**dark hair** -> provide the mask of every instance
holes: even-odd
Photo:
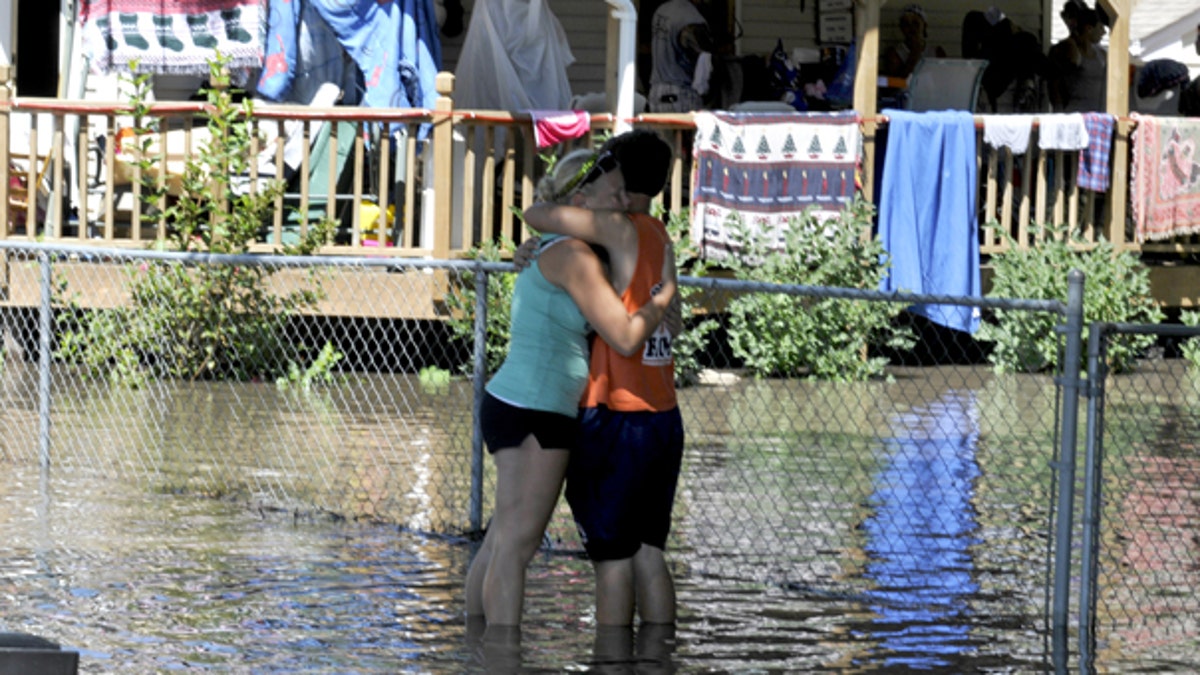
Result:
[[[668,178],[672,156],[671,147],[654,131],[643,129],[636,129],[608,139],[601,151],[611,152],[616,158],[624,179],[626,192],[653,196],[662,191]]]

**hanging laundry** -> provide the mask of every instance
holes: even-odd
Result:
[[[455,107],[513,111],[538,110],[563,110],[569,107],[571,92],[565,69],[574,61],[564,30],[545,0],[476,0],[455,73],[457,86],[455,97]]]
[[[549,111],[541,110],[529,110],[533,125],[536,144],[538,148],[544,148],[566,141],[581,138],[591,130],[590,113],[580,110]]]
[[[100,74],[128,70],[136,62],[138,72],[205,75],[209,74],[209,63],[218,52],[228,57],[230,69],[255,68],[262,66],[266,0],[174,0],[167,2],[140,0],[81,0],[82,44],[93,72]]]
[[[1200,119],[1194,118],[1144,116],[1133,113],[1136,126],[1132,137],[1133,157],[1131,172],[1131,201],[1137,242],[1142,242],[1200,233],[1200,155],[1196,152],[1200,144]]]
[[[888,109],[885,113],[889,119],[888,139],[879,204],[879,237],[890,258],[891,266],[880,290],[940,295],[980,297],[981,289],[976,201],[977,176],[974,116],[968,111],[914,112]],[[978,307],[939,304],[915,306],[909,309],[940,325],[971,333],[978,329],[980,318]]]
[[[1088,147],[1080,153],[1077,174],[1077,184],[1081,188],[1097,192],[1107,192],[1110,184],[1110,163],[1115,117],[1109,113],[1087,112],[1082,114],[1089,139]]]
[[[1034,115],[1016,114],[1010,114],[998,115],[988,114],[982,116],[984,127],[984,140],[989,146],[997,148],[1009,148],[1014,155],[1024,154],[1027,150],[1032,133]]]
[[[855,174],[861,158],[861,134],[854,111],[831,113],[752,113],[700,112],[695,115],[696,131],[693,147],[695,179],[691,213],[691,237],[706,259],[721,260],[739,249],[729,230],[729,216],[740,217],[744,224],[772,235],[776,247],[781,249],[787,226],[810,209],[819,217],[838,213],[852,202],[856,189]]]
[[[433,108],[437,98],[435,79],[441,65],[441,47],[433,4],[433,0],[309,0],[328,25],[343,48],[358,67],[362,77],[364,88],[361,99],[364,105],[375,108]]]
[[[337,37],[310,0],[269,0],[270,19],[266,40],[266,56],[257,86],[257,95],[272,101],[308,104],[324,84],[335,84],[345,95],[343,103],[356,102],[354,66],[348,58]]]
[[[1038,136],[1039,148],[1043,150],[1082,150],[1088,147],[1089,139],[1088,133],[1082,113],[1070,113],[1046,114],[1038,115]]]

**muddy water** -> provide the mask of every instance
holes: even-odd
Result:
[[[29,399],[8,379],[0,478],[0,630],[36,633],[80,651],[82,673],[137,673],[192,669],[226,672],[539,672],[858,671],[1025,672],[1041,670],[1046,660],[1043,611],[1055,396],[1042,378],[998,378],[980,367],[897,370],[895,380],[855,386],[757,380],[684,390],[682,402],[689,439],[671,549],[679,586],[680,622],[676,635],[597,635],[591,616],[592,576],[563,514],[554,522],[551,545],[530,567],[525,631],[520,647],[481,643],[461,622],[462,579],[475,544],[444,523],[462,523],[466,388],[424,391],[406,376],[359,379],[316,404],[299,402],[260,384],[170,387],[137,394],[90,391],[69,397],[55,417],[56,463],[45,473],[29,457]],[[120,411],[149,411],[154,424],[122,429]],[[379,523],[401,513],[410,528]],[[318,500],[322,508],[294,508],[301,499]]]

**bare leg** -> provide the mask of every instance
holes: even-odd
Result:
[[[519,447],[496,451],[497,480],[495,512],[486,539],[491,538],[490,556],[482,584],[482,604],[490,632],[494,626],[516,626],[520,624],[523,607],[526,567],[536,552],[560,494],[569,455],[566,451],[542,449],[532,434]]]
[[[595,562],[594,566],[596,578],[596,618],[598,626],[631,626],[633,621],[634,603],[634,571],[632,559]]]
[[[676,620],[676,597],[674,583],[666,563],[662,549],[643,544],[633,558],[633,567],[636,586],[638,613],[643,623],[660,624],[673,624]]]
[[[492,528],[490,526],[487,531],[483,542],[471,563],[467,572],[465,593],[466,611],[468,622],[475,618],[483,619],[484,611],[482,596],[483,592],[483,582],[491,557]]]

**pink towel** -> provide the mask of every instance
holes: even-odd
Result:
[[[542,148],[582,137],[590,130],[590,116],[588,112],[576,110],[572,111],[529,110],[532,119],[537,147]]]

